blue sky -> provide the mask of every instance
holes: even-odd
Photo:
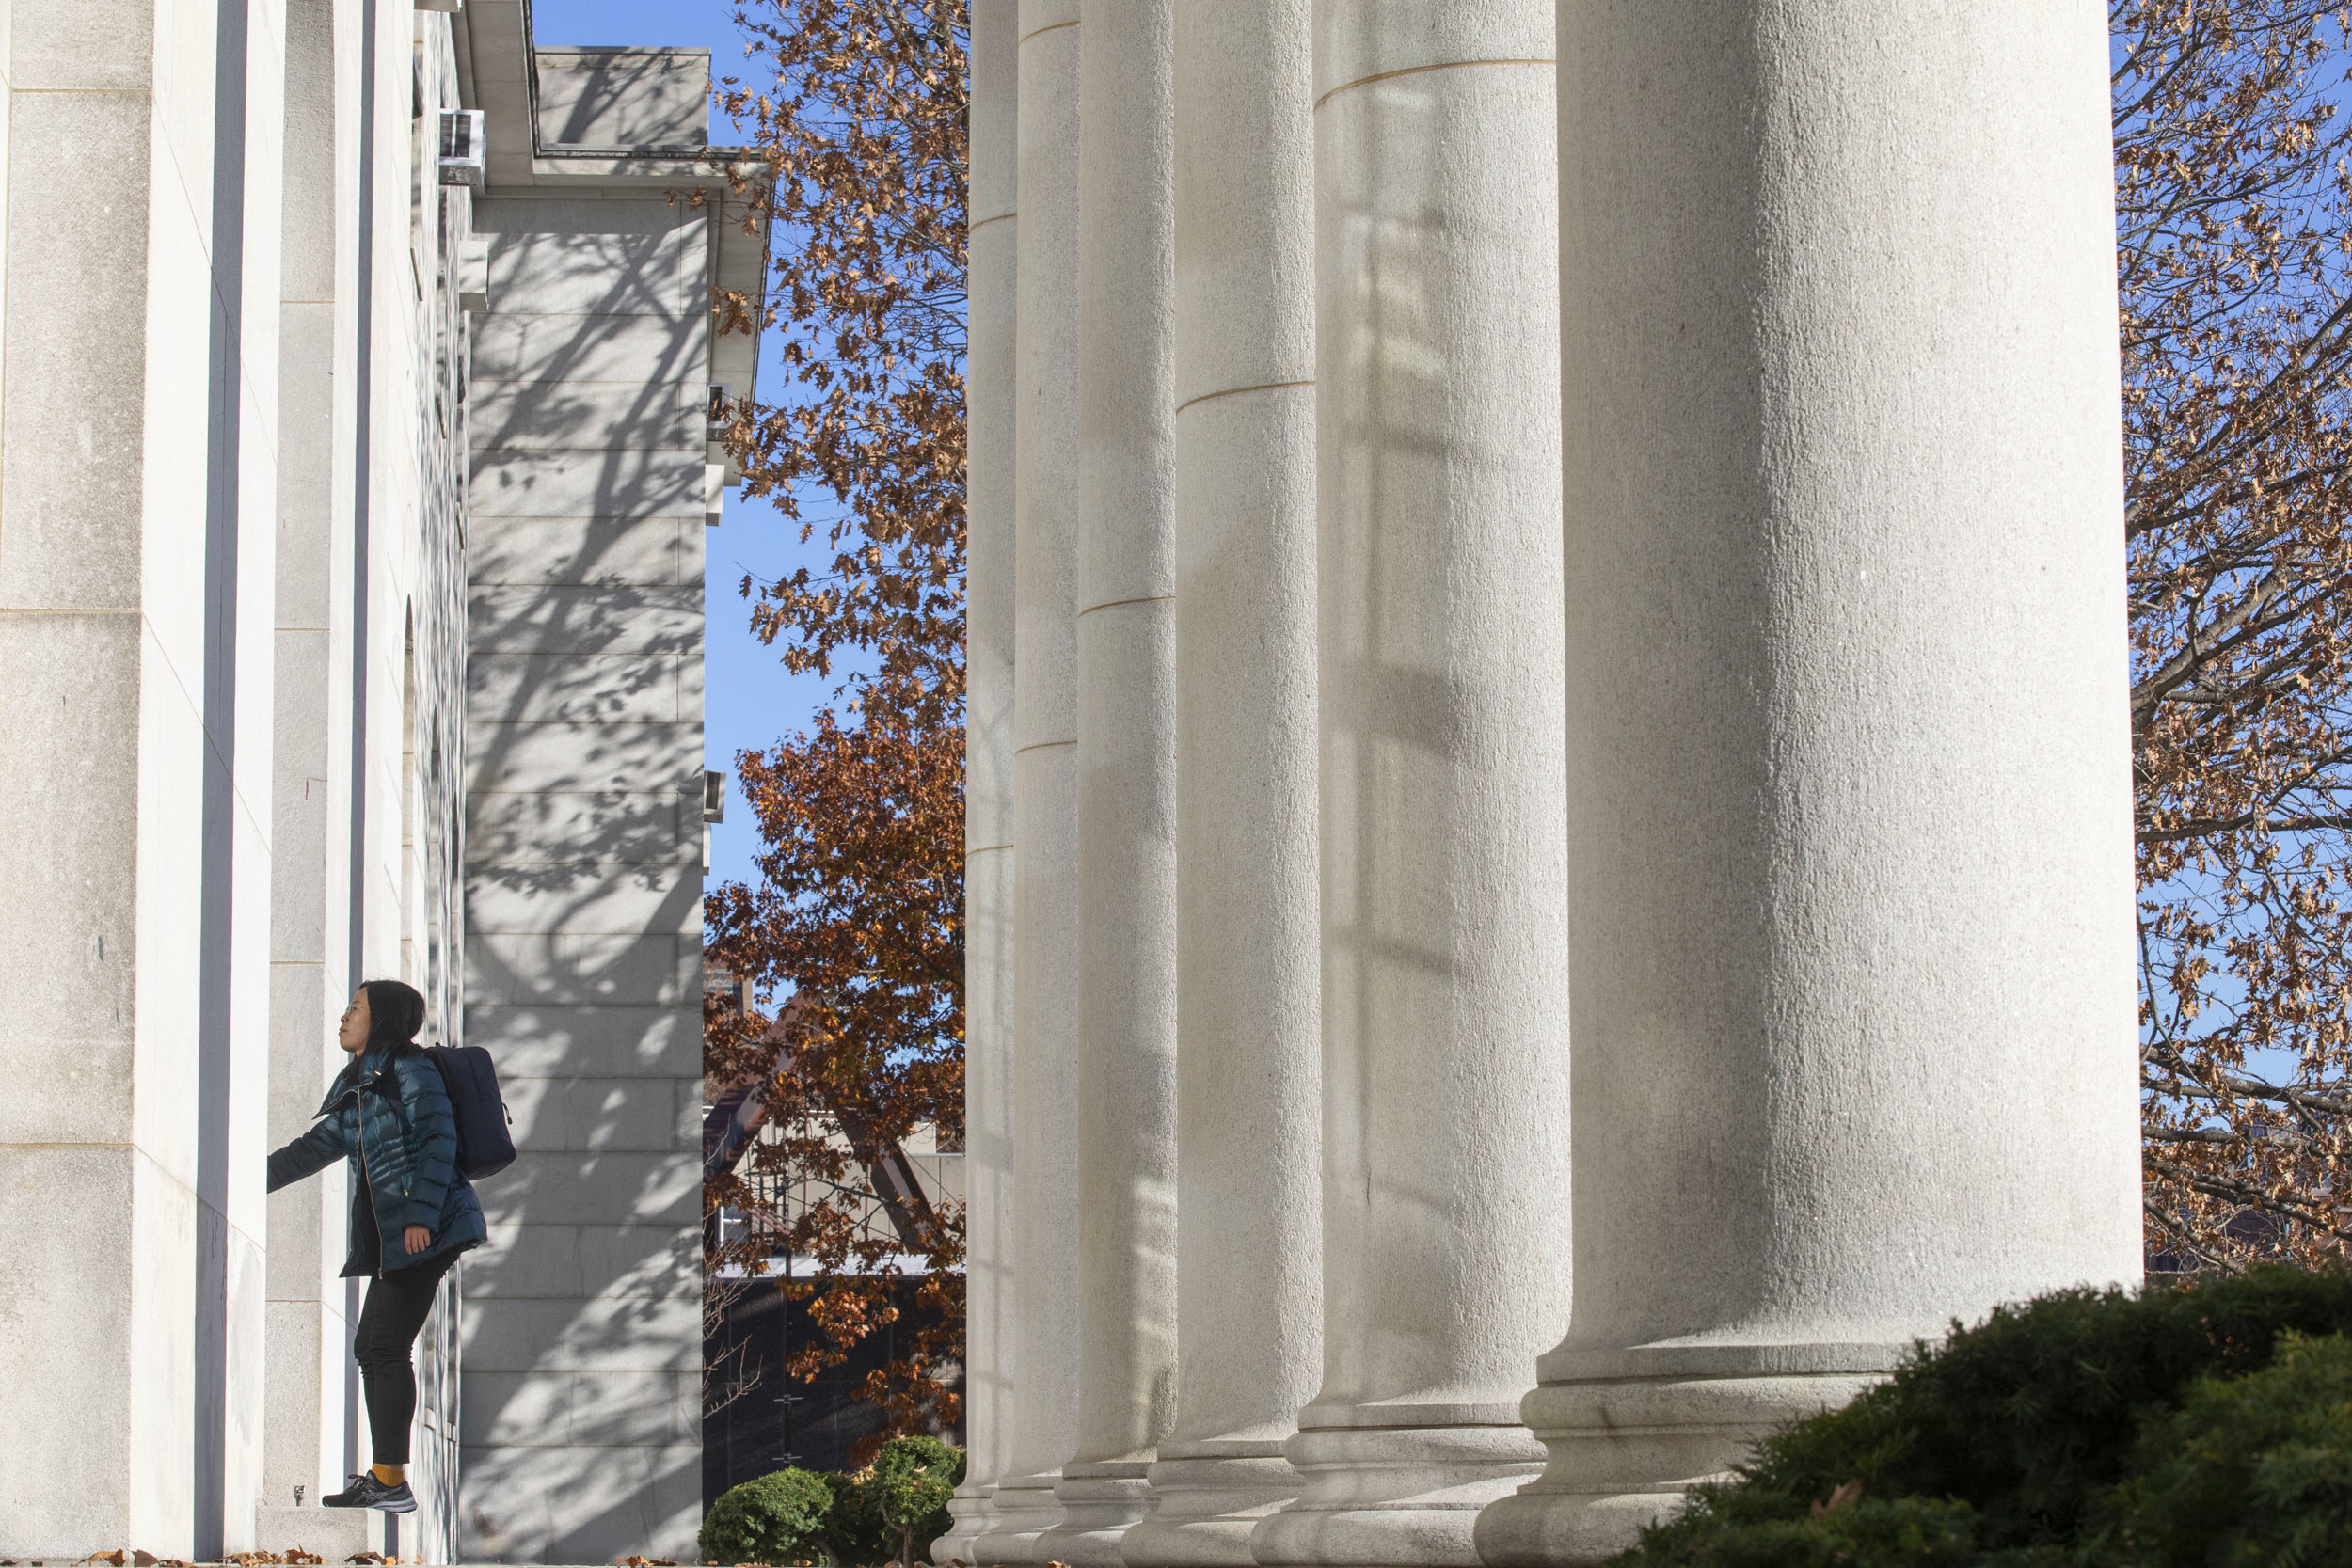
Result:
[[[749,604],[737,591],[746,573],[770,579],[819,552],[803,550],[795,526],[785,521],[768,501],[744,501],[739,492],[728,492],[723,527],[707,531],[706,765],[728,771],[730,794],[724,822],[712,829],[710,881],[756,879],[757,835],[736,779],[735,753],[744,748],[764,748],[804,723],[830,694],[832,681],[787,674],[774,650],[758,643],[749,633]],[[715,76],[744,75],[743,36],[734,24],[735,0],[532,0],[537,43],[710,48]],[[775,364],[763,356],[759,391],[771,400],[784,390]],[[713,142],[749,140],[714,123]]]

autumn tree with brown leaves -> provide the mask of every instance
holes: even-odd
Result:
[[[2192,1269],[2235,1268],[2264,1255],[2310,1261],[2342,1256],[2352,1227],[2344,1162],[2352,1121],[2352,642],[2344,621],[2352,578],[2352,301],[2346,235],[2352,214],[2352,124],[2342,111],[2347,20],[2343,8],[2299,0],[2112,0],[2127,492],[2149,1246]]]
[[[768,751],[739,753],[739,775],[765,843],[759,885],[723,884],[705,903],[709,956],[777,1006],[707,1012],[706,1071],[718,1084],[760,1088],[774,1130],[736,1174],[708,1181],[705,1204],[749,1212],[749,1233],[716,1245],[709,1263],[758,1266],[782,1250],[818,1272],[779,1286],[802,1300],[825,1337],[795,1353],[789,1373],[814,1379],[885,1323],[896,1324],[898,1355],[867,1377],[860,1396],[884,1413],[884,1435],[946,1429],[961,1407],[950,1379],[962,1355],[961,1213],[941,1203],[896,1234],[876,1228],[869,1171],[881,1151],[929,1127],[946,1149],[962,1146],[962,659],[966,10],[962,0],[765,0],[739,14],[757,80],[723,86],[721,106],[749,128],[767,180],[734,182],[777,237],[765,298],[722,296],[721,327],[762,326],[780,346],[786,386],[765,404],[738,404],[725,439],[743,469],[746,498],[766,497],[831,559],[775,581],[743,580],[755,630],[792,672],[839,675],[834,708]],[[912,1290],[898,1257],[920,1256]]]

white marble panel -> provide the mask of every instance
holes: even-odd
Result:
[[[699,947],[690,951],[685,939],[652,939],[633,944],[645,952],[645,995],[664,991],[686,1000],[662,1006],[628,1002],[577,1004],[469,1002],[469,1039],[492,1051],[502,1072],[552,1074],[591,1063],[598,1072],[692,1078],[700,1072],[702,1019],[699,1002]],[[582,973],[588,958],[570,955],[568,946],[599,939],[477,938],[482,958],[489,963],[520,963],[516,948],[539,942],[558,944],[557,965],[560,973],[541,982],[550,990]],[[527,989],[510,972],[504,983],[509,992]],[[485,984],[485,993],[501,988]]]
[[[470,1017],[482,1004],[527,1005],[528,1020],[510,1016],[492,1024],[500,1038],[563,1038],[575,1050],[597,1049],[610,1040],[638,1037],[650,1042],[653,1019],[668,1015],[662,1004],[692,1003],[699,1018],[701,958],[698,940],[676,935],[487,934],[469,931],[466,993]],[[640,1037],[638,1013],[618,1014],[611,1021],[570,1022],[572,1008],[580,1006],[645,1009],[648,1033]]]
[[[699,448],[691,451],[643,451],[626,449],[570,451],[500,451],[476,453],[472,466],[469,503],[476,517],[594,517],[626,521],[656,516],[690,517],[699,525],[704,515],[704,453]]]
[[[680,381],[700,385],[706,381],[708,325],[701,315],[682,319],[639,314],[544,314],[503,309],[479,319],[473,330],[473,373],[480,384],[532,382],[644,382]]]
[[[476,721],[469,725],[468,786],[474,790],[530,789],[607,791],[700,790],[704,769],[702,723],[621,725],[560,723],[504,724]]]
[[[619,448],[647,451],[703,451],[707,443],[706,381],[593,381],[567,379],[503,384],[478,379],[469,412],[469,439],[475,450],[594,451]]]
[[[554,584],[600,587],[699,584],[699,570],[686,545],[701,545],[702,520],[648,519],[618,522],[588,517],[476,517],[468,536],[470,582],[478,586]]]
[[[476,934],[548,933],[634,937],[660,934],[688,936],[700,932],[703,882],[699,864],[611,867],[598,865],[476,864],[466,867],[466,894],[469,929]]]
[[[464,1326],[464,1357],[469,1371],[585,1371],[699,1372],[701,1357],[701,1302],[691,1297],[501,1298],[495,1308],[469,1315]]]
[[[477,648],[467,660],[468,715],[510,723],[562,721],[587,723],[674,723],[699,717],[699,701],[691,713],[682,710],[681,687],[689,663],[699,673],[701,655],[650,654],[594,656],[566,653],[527,654],[496,653]]]
[[[477,586],[469,594],[469,648],[478,653],[599,654],[678,654],[700,657],[705,606],[700,586],[668,585],[596,586],[535,585],[527,587]]]
[[[700,795],[675,791],[630,794],[550,792],[476,793],[468,797],[467,859],[470,862],[508,863],[607,864],[700,863]]]

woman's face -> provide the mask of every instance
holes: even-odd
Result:
[[[366,991],[363,987],[354,993],[349,1006],[342,1017],[338,1041],[344,1051],[355,1055],[363,1052],[368,1042],[372,1022]]]

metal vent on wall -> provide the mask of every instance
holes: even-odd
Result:
[[[439,181],[442,185],[462,185],[479,189],[485,181],[485,113],[478,110],[443,110],[439,116],[438,153]]]

